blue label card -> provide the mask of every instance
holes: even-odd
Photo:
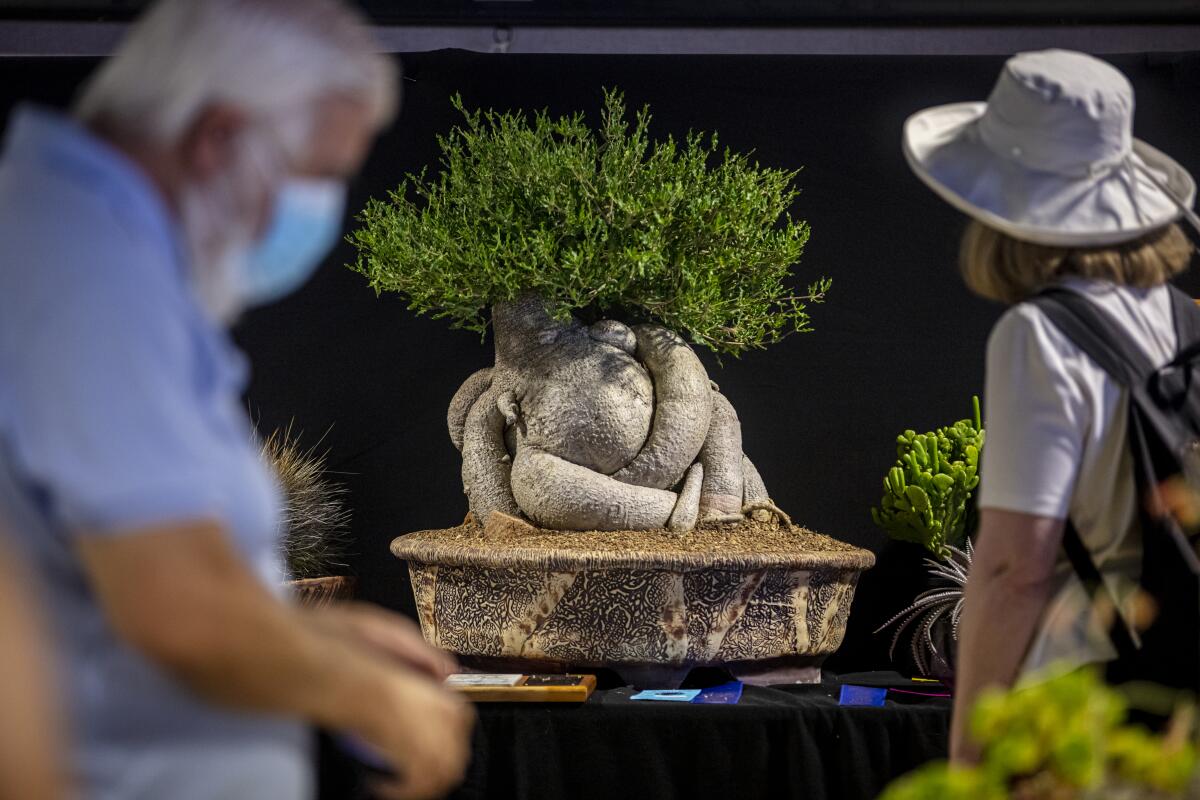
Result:
[[[885,705],[887,689],[846,684],[841,686],[839,705],[844,706],[870,706],[881,707]]]
[[[692,702],[698,704],[738,704],[743,691],[743,684],[739,681],[732,681],[724,684],[704,689]]]
[[[682,702],[688,703],[692,701],[700,694],[701,690],[697,689],[677,689],[675,690],[645,690],[633,695],[630,699],[637,700]]]

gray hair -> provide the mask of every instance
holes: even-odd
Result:
[[[274,126],[290,149],[304,147],[312,127],[313,101],[326,94],[343,94],[368,104],[377,127],[385,125],[395,113],[399,91],[396,62],[377,51],[377,44],[358,13],[338,0],[161,0],[138,21],[111,59],[101,66],[85,86],[74,109],[77,117],[88,123],[100,120],[126,133],[162,143],[175,141],[205,106],[218,101],[232,104]]]

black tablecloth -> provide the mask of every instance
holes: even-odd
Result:
[[[949,718],[949,701],[892,694],[885,707],[839,707],[837,682],[808,686],[746,687],[740,704],[729,706],[633,701],[628,687],[597,692],[585,705],[490,704],[480,706],[474,760],[467,782],[453,800],[549,800],[713,798],[740,800],[791,798],[852,800],[875,797],[891,779],[946,753]]]

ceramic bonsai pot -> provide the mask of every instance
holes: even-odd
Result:
[[[821,661],[841,645],[859,573],[875,563],[872,553],[799,528],[777,529],[772,536],[762,536],[762,523],[749,522],[681,535],[667,532],[540,532],[536,537],[490,537],[474,524],[401,536],[392,543],[392,553],[408,562],[421,626],[428,641],[461,656],[466,664],[488,669],[610,668],[633,686],[675,687],[694,666],[718,666],[751,683],[819,682]]]

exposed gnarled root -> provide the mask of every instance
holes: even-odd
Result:
[[[702,464],[696,463],[690,467],[678,496],[675,508],[670,517],[667,524],[667,529],[678,532],[685,532],[693,529],[700,515],[700,507],[701,489],[705,472]]]
[[[753,516],[757,519],[759,513],[767,513],[775,516],[781,524],[790,527],[794,524],[789,515],[784,512],[769,500],[764,499],[754,501],[746,504],[742,510],[742,517]]]
[[[751,503],[761,500],[769,500],[769,495],[763,479],[755,466],[747,456],[743,456],[742,460],[743,482],[743,503]]]
[[[656,325],[638,325],[633,328],[637,341],[636,357],[649,371],[655,387],[655,410],[650,434],[640,452],[629,464],[612,475],[614,479],[626,484],[663,489],[676,485],[696,458],[707,436],[712,411],[713,395],[705,369],[697,356],[678,334]]]
[[[674,492],[621,483],[610,477],[528,446],[518,449],[511,471],[513,493],[518,504],[531,521],[543,528],[561,530],[644,530],[666,528],[679,499]]]
[[[632,329],[619,321],[608,319],[602,319],[591,325],[588,330],[592,339],[614,346],[631,355],[636,354],[637,339]]]
[[[456,448],[462,453],[463,447],[463,435],[469,413],[479,398],[491,386],[493,369],[486,368],[478,371],[469,376],[456,392],[450,404],[447,415],[447,421],[450,437]]]
[[[712,395],[713,406],[710,424],[699,458],[704,467],[704,477],[700,503],[701,515],[706,516],[729,515],[739,513],[743,502],[744,471],[740,422],[732,405],[724,396],[714,391]]]
[[[511,461],[504,439],[505,419],[497,404],[498,392],[494,389],[488,389],[478,398],[467,416],[463,436],[463,480],[471,511],[477,520],[487,520],[492,511],[499,511],[519,518],[522,513],[511,491]]]

